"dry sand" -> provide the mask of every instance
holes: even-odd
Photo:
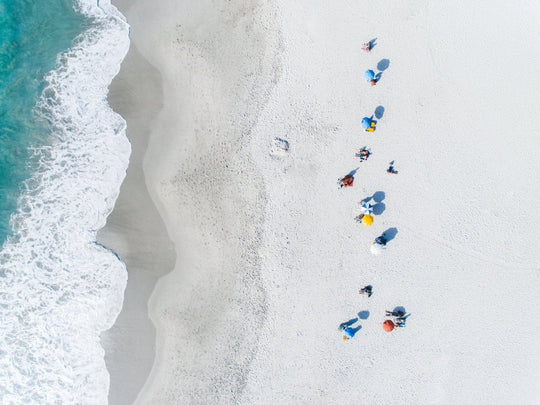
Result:
[[[539,303],[539,217],[538,158],[539,106],[540,5],[525,0],[519,9],[505,1],[477,4],[461,1],[445,4],[422,1],[400,4],[384,0],[374,3],[336,2],[172,1],[153,2],[141,0],[119,5],[132,27],[132,57],[123,68],[138,88],[136,100],[148,99],[148,116],[138,118],[143,101],[136,107],[121,98],[130,85],[117,93],[116,110],[128,119],[128,136],[139,139],[140,153],[130,168],[136,181],[142,161],[145,182],[177,252],[173,271],[159,279],[148,306],[157,334],[156,357],[137,404],[273,403],[332,404],[346,401],[393,404],[442,403],[534,403],[539,401],[539,337],[531,312]],[[151,343],[141,345],[142,360],[125,362],[115,348],[134,331],[120,328],[122,319],[144,319],[143,304],[155,278],[170,270],[172,255],[149,200],[144,199],[142,224],[127,225],[130,209],[112,215],[109,243],[127,262],[130,278],[123,312],[105,344],[111,376],[111,404],[129,403],[148,368]],[[411,313],[406,327],[387,335],[381,328],[385,310],[400,306]],[[369,196],[378,204],[373,227],[363,228],[354,223],[359,201]],[[336,326],[361,312],[360,329],[353,341],[342,342]],[[383,232],[393,236],[381,257],[368,253],[372,240]],[[354,188],[337,190],[336,179],[358,167]],[[360,120],[377,112],[380,118],[373,135],[360,130]],[[371,88],[363,79],[364,69],[382,70],[381,82]],[[131,199],[130,188],[144,190],[141,180],[123,188],[117,211]],[[354,159],[355,151],[366,144],[374,154],[363,164]],[[370,55],[360,51],[360,43],[376,37],[376,45]],[[368,283],[374,285],[374,297],[358,296],[357,289]],[[275,136],[289,141],[290,151],[276,150]],[[149,262],[142,262],[142,252],[160,248]],[[391,159],[396,161],[397,176],[385,173]],[[139,275],[145,289],[140,295],[132,280]],[[131,241],[120,228],[136,230]],[[150,339],[152,329],[146,325],[144,335]]]

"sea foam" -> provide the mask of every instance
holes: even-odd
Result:
[[[36,113],[48,121],[52,130],[50,144],[33,151],[38,168],[27,182],[11,222],[14,236],[7,240],[0,253],[0,399],[3,404],[107,404],[109,379],[99,338],[100,333],[111,326],[121,308],[127,276],[124,264],[110,251],[96,243],[96,232],[104,225],[117,197],[129,160],[130,146],[125,134],[126,122],[109,107],[106,98],[109,86],[129,48],[128,26],[123,16],[107,1],[79,0],[76,5],[79,11],[92,18],[91,26],[77,38],[71,49],[58,57],[57,68],[48,75],[46,87],[36,107]]]

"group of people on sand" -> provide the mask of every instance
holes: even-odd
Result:
[[[406,320],[409,315],[406,315],[405,311],[398,308],[392,311],[386,311],[386,316],[390,318],[383,322],[383,327],[385,331],[390,332],[396,327],[404,327]],[[353,327],[359,318],[354,318],[339,325],[339,330],[343,332],[343,340],[347,340],[352,339],[362,326]],[[355,170],[345,176],[338,179],[338,184],[340,188],[352,187],[354,183],[354,176]],[[354,155],[362,162],[366,161],[371,156],[371,152],[365,145]],[[373,243],[379,250],[384,249],[388,241],[384,234],[375,239]],[[368,132],[373,132],[376,122],[366,117],[362,127]],[[373,293],[373,288],[370,284],[359,290],[359,294],[366,295],[369,299]],[[362,45],[362,49],[366,52],[370,52],[374,45],[372,40]],[[398,172],[394,167],[394,161],[391,161],[387,173],[391,174],[397,174]],[[354,219],[358,222],[361,222],[364,215],[362,213]],[[371,81],[371,85],[375,85],[378,79],[375,77]]]
[[[338,179],[338,186],[341,188],[352,187],[354,184],[354,173],[350,173]],[[365,146],[355,153],[355,157],[359,158],[360,162],[364,162],[371,156],[372,152]],[[371,118],[366,117],[364,119],[366,123],[363,122],[365,131],[369,132],[373,132],[375,128],[376,121]],[[362,45],[362,49],[366,52],[370,52],[374,46],[373,41],[368,41]],[[391,161],[387,170],[386,169],[387,173],[392,174],[398,174],[398,172],[394,166],[394,161]],[[371,82],[372,86],[376,84],[378,80],[374,78]]]
[[[406,326],[406,320],[410,314],[406,314],[405,310],[400,307],[398,307],[392,311],[385,310],[387,319],[383,322],[383,329],[388,332],[392,331],[396,327],[402,328]],[[346,341],[352,339],[362,327],[361,325],[354,327],[355,323],[360,319],[354,318],[350,320],[342,323],[338,327],[339,331],[343,332],[342,340]],[[369,298],[373,295],[373,288],[370,284],[358,290],[361,295],[365,295]]]
[[[390,317],[393,318],[393,322],[396,327],[405,327],[406,320],[407,318],[410,314],[406,314],[405,311],[399,309],[395,311],[390,311],[386,310],[386,317]]]

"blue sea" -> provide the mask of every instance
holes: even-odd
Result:
[[[55,67],[56,58],[59,53],[68,49],[76,36],[82,33],[89,21],[74,10],[71,1],[61,1],[47,0],[43,1],[1,0],[0,5],[0,192],[0,243],[4,242],[7,235],[11,233],[9,222],[10,216],[15,212],[18,198],[24,182],[30,177],[32,170],[31,156],[33,148],[47,144],[48,128],[34,113],[34,108],[46,84],[45,75]]]
[[[96,232],[103,227],[116,199],[128,164],[130,149],[125,133],[125,121],[110,109],[106,99],[109,86],[129,47],[128,26],[122,15],[106,0],[0,0],[0,317],[0,403],[7,404],[102,404],[107,402],[108,379],[99,338],[100,333],[111,326],[121,307],[126,280],[126,267],[112,252],[96,243]]]

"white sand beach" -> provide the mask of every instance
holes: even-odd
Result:
[[[131,50],[110,93],[111,104],[127,121],[133,152],[127,177],[100,241],[115,250],[127,266],[129,277],[123,308],[115,326],[102,336],[111,383],[109,404],[336,404],[345,402],[373,404],[532,404],[540,402],[540,333],[534,325],[540,285],[539,143],[540,125],[540,4],[534,0],[478,2],[357,2],[338,0],[332,2],[236,0],[173,1],[113,0],[131,26]],[[405,326],[387,334],[382,328],[386,311],[399,307],[410,313]],[[369,197],[376,208],[371,228],[355,223],[360,201]],[[355,338],[344,342],[338,325],[357,317]],[[388,236],[387,249],[377,257],[369,252],[374,238],[384,233]],[[335,181],[355,169],[354,187],[339,189]],[[378,120],[374,133],[364,132],[359,125],[364,115]],[[376,86],[370,86],[362,77],[367,68],[382,73]],[[354,155],[364,145],[373,153],[362,163]],[[358,295],[358,289],[372,284],[373,296]],[[369,39],[376,45],[368,54],[360,48]],[[274,139],[287,140],[288,150],[280,149]],[[392,160],[398,175],[385,172]]]

